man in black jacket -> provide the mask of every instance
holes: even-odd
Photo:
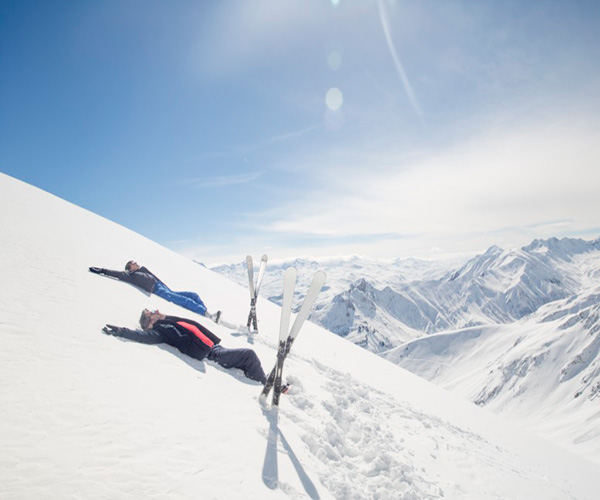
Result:
[[[221,339],[204,326],[192,320],[161,314],[158,310],[152,311],[145,308],[140,317],[141,331],[108,325],[103,328],[103,332],[112,335],[147,344],[154,344],[165,343],[174,347],[184,354],[199,360],[207,359],[215,362],[225,368],[237,368],[242,370],[246,377],[264,384],[267,380],[259,358],[253,350],[247,348],[233,349],[224,348],[220,344]]]
[[[217,323],[219,322],[221,311],[214,314],[208,313],[205,304],[196,292],[174,292],[166,285],[160,279],[144,266],[140,266],[137,262],[130,260],[125,267],[125,271],[117,271],[94,267],[90,267],[89,271],[94,273],[113,277],[132,284],[150,293],[153,293],[164,299],[204,316],[208,317]]]

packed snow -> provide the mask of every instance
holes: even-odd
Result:
[[[521,249],[504,250],[496,246],[461,263],[408,260],[385,263],[361,258],[326,260],[319,263],[334,275],[312,318],[326,328],[439,385],[532,429],[556,443],[600,464],[600,413],[597,409],[600,391],[600,239],[592,240],[551,238],[546,240],[536,240]],[[217,266],[217,271],[240,282],[243,265]],[[305,275],[320,265],[315,259],[296,259],[294,264],[305,269]]]
[[[193,318],[211,328],[228,347],[253,347],[268,370],[275,360],[280,307],[264,299],[258,301],[259,335],[225,325],[245,324],[249,308],[249,290],[125,228],[0,173],[1,240],[0,351],[0,498],[7,500],[49,498],[121,499],[264,498],[535,499],[595,499],[600,485],[600,467],[507,422],[312,323],[306,323],[283,370],[293,389],[282,397],[279,412],[259,404],[260,385],[208,361],[196,361],[167,346],[144,345],[104,335],[100,329],[107,323],[135,328],[141,310],[146,307]],[[147,266],[174,289],[198,291],[210,310],[222,310],[225,323],[218,325],[127,284],[87,272],[90,265],[118,269],[131,258]]]

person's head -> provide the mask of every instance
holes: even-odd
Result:
[[[129,272],[134,272],[140,269],[140,267],[136,261],[132,260],[131,260],[127,262],[125,266],[125,270]]]
[[[148,309],[144,309],[141,314],[139,321],[141,326],[143,330],[150,330],[159,319],[163,319],[165,316],[161,314],[158,310],[151,311]]]

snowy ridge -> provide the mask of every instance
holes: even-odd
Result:
[[[424,337],[383,354],[385,358],[498,413],[520,422],[539,432],[547,438],[600,463],[600,413],[596,410],[600,390],[600,286],[590,291],[545,305],[531,316],[513,324],[467,328]]]
[[[0,241],[2,246],[0,302],[0,498],[170,499],[369,498],[438,499],[468,498],[591,499],[596,497],[600,467],[519,429],[313,324],[306,324],[286,365],[286,375],[293,383],[293,391],[282,400],[279,413],[265,411],[256,400],[261,387],[233,371],[185,357],[168,346],[143,345],[106,336],[99,330],[106,323],[135,327],[142,307],[156,307],[168,313],[200,318],[126,284],[88,273],[87,266],[121,267],[131,257],[148,266],[176,289],[197,289],[211,310],[222,309],[228,321],[245,325],[248,309],[248,290],[124,228],[6,176],[0,174]],[[280,308],[266,300],[258,303],[262,332],[257,337],[206,322],[223,340],[225,347],[253,347],[268,369],[274,361]]]
[[[438,279],[447,273],[450,268],[463,260],[430,261],[411,258],[392,261],[379,261],[357,256],[335,259],[298,258],[269,265],[269,269],[264,281],[261,295],[276,303],[281,304],[281,292],[279,287],[285,267],[294,266],[298,269],[299,281],[306,283],[317,269],[323,269],[328,275],[327,283],[318,300],[310,318],[330,331],[346,337],[353,342],[374,352],[384,351],[421,335],[416,327],[424,325],[428,320],[417,321],[409,325],[398,319],[403,317],[403,311],[408,310],[408,314],[423,315],[420,311],[413,312],[421,306],[427,310],[424,300],[415,306],[412,298],[395,291],[412,281]],[[211,269],[243,286],[246,280],[246,265],[242,263],[216,266]],[[302,296],[297,295],[295,302],[297,308]]]
[[[600,283],[600,239],[589,241],[565,238],[561,240],[555,239],[537,240],[519,250],[503,250],[495,246],[455,268],[457,261],[433,262],[410,259],[385,262],[356,257],[336,260],[297,259],[279,266],[271,266],[263,288],[263,295],[276,303],[280,303],[280,292],[275,289],[285,265],[295,265],[305,280],[317,269],[323,268],[328,274],[327,290],[320,297],[311,319],[329,330],[375,353],[381,353],[427,334],[471,326],[513,322],[533,313],[546,303],[569,297]],[[215,267],[214,270],[243,285],[245,277],[245,263]]]

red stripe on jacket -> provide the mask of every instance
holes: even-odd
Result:
[[[206,345],[212,348],[214,346],[214,342],[208,337],[196,326],[192,324],[187,323],[183,321],[180,321],[176,323],[190,331],[199,339]]]

